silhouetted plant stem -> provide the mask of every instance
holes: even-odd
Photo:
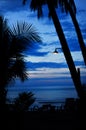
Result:
[[[75,67],[75,65],[72,58],[71,54],[66,41],[62,28],[57,15],[55,9],[53,5],[53,0],[52,2],[49,0],[47,0],[47,3],[50,13],[51,16],[56,30],[58,36],[61,44],[62,45],[62,49],[64,54],[69,68],[71,75],[72,78],[76,89],[77,93],[80,98],[83,96],[83,92],[80,79],[79,78],[77,71]]]
[[[79,27],[79,25],[77,21],[76,16],[72,10],[71,6],[70,5],[67,0],[65,1],[69,11],[70,15],[72,19],[73,23],[74,24],[77,35],[80,46],[82,53],[85,65],[86,65],[86,47],[84,43],[83,37],[82,36],[81,31]]]

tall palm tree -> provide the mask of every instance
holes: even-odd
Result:
[[[80,28],[78,22],[76,18],[76,7],[74,1],[75,0],[58,0],[60,1],[60,5],[63,11],[66,11],[68,14],[68,11],[72,19],[73,23],[74,24],[77,35],[80,46],[82,53],[85,65],[86,65],[86,48],[83,38]],[[74,10],[73,12],[72,6],[73,5]]]
[[[81,82],[77,71],[71,55],[70,51],[68,47],[67,42],[65,38],[65,36],[62,29],[58,16],[55,9],[60,3],[60,0],[31,0],[30,8],[34,11],[37,10],[38,14],[38,18],[42,16],[43,12],[42,11],[42,6],[46,4],[48,5],[49,13],[49,14],[51,17],[53,22],[58,36],[61,44],[62,45],[62,49],[66,59],[71,75],[72,78],[78,95],[81,99],[83,96],[83,92]],[[72,10],[75,12],[75,8],[74,4],[71,3]],[[24,5],[26,1],[27,0],[23,0]]]
[[[26,68],[24,60],[24,54],[28,47],[31,47],[32,43],[37,42],[41,42],[41,39],[39,35],[35,29],[34,28],[32,24],[28,24],[25,22],[21,23],[17,23],[15,27],[14,25],[12,30],[8,27],[6,19],[4,19],[1,15],[0,18],[0,108],[5,104],[6,98],[6,88],[9,84],[10,82],[14,80],[18,77],[22,80],[20,81],[26,81],[24,80],[28,78],[27,77]]]

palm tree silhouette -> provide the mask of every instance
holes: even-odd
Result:
[[[15,98],[14,103],[14,110],[19,112],[23,112],[28,111],[29,107],[33,104],[35,100],[34,95],[32,92],[24,92],[22,93],[21,93],[18,95],[19,96]]]
[[[64,9],[68,14],[68,11],[72,19],[73,23],[74,24],[77,35],[80,46],[83,57],[85,65],[86,65],[86,48],[83,38],[80,28],[78,22],[76,18],[76,7],[74,1],[75,0],[60,0],[60,5],[63,11]],[[72,8],[74,8],[74,12],[73,9]]]
[[[13,26],[13,29],[10,29],[7,24],[7,20],[0,16],[0,107],[1,109],[5,108],[4,106],[6,103],[6,93],[7,95],[6,87],[13,81],[18,77],[19,77],[21,81],[25,81],[28,77],[27,75],[26,68],[24,60],[24,52],[35,42],[41,42],[41,39],[39,35],[35,29],[32,24],[27,24],[26,22],[20,23],[19,22],[15,25],[17,26]]]
[[[59,0],[60,1],[54,0],[31,0],[31,2],[30,6],[31,10],[35,11],[36,9],[38,13],[38,17],[39,19],[42,15],[43,17],[42,6],[46,4],[47,4],[49,11],[49,16],[51,16],[52,20],[56,30],[56,32],[59,38],[60,42],[62,46],[62,49],[66,59],[66,61],[68,65],[71,75],[72,78],[75,86],[75,88],[79,97],[82,98],[83,96],[83,92],[81,83],[80,78],[78,75],[78,72],[77,71],[71,55],[69,48],[67,44],[67,42],[61,26],[58,16],[55,9],[57,6],[61,4],[61,1]],[[70,0],[73,13],[74,11],[75,13],[75,3],[74,5],[72,1],[71,3],[71,0]],[[26,0],[23,0],[23,4],[25,4]],[[66,10],[66,5],[65,7],[65,12]]]

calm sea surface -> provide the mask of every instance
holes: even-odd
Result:
[[[9,87],[8,92],[8,96],[6,96],[10,99],[13,99],[18,96],[19,93],[26,92],[31,92],[33,93],[35,98],[36,98],[36,100],[34,104],[35,105],[41,106],[42,105],[46,103],[53,105],[62,105],[60,104],[64,103],[65,99],[68,98],[77,98],[77,94],[75,89],[73,88],[75,87],[70,86],[72,87],[60,86],[51,86],[43,87],[45,86],[35,87],[37,86],[32,87],[16,86],[12,86],[14,87]]]

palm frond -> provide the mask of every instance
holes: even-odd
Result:
[[[74,0],[58,0],[59,2],[58,1],[60,8],[61,6],[62,12],[64,12],[68,13],[69,11],[69,5],[71,7],[73,12],[74,12],[75,15],[76,13],[76,8]]]
[[[21,39],[23,40],[24,38],[24,43],[25,41],[25,40],[29,42],[33,42],[31,41],[36,42],[42,42],[41,38],[36,30],[32,24],[29,24],[25,22],[21,23],[17,22],[17,25],[13,26],[13,32],[12,30],[13,35],[17,37],[19,39],[23,38]]]
[[[68,5],[70,5],[75,15],[76,13],[76,8],[74,0],[49,0],[51,1],[47,0],[31,0],[31,2],[30,7],[32,11],[37,11],[37,15],[39,19],[41,16],[42,18],[43,14],[42,6],[48,3],[48,2],[52,4],[50,5],[56,8],[60,7],[62,12],[64,12],[68,13],[69,12]],[[49,11],[49,15],[50,17],[50,13]]]
[[[26,67],[24,61],[24,57],[23,52],[29,48],[27,47],[31,47],[32,45],[31,43],[37,42],[41,42],[41,39],[38,33],[34,28],[32,24],[28,24],[25,22],[21,23],[17,22],[16,26],[13,26],[13,30],[11,30],[11,42],[9,50],[9,77],[8,75],[10,82],[11,80],[12,79],[16,79],[14,78],[19,77],[23,82],[26,78],[27,79]]]
[[[17,24],[11,29],[9,28],[7,24],[7,20],[0,16],[0,74],[1,72],[0,81],[0,88],[1,86],[6,87],[12,80],[13,82],[16,78],[20,78],[22,80],[20,81],[25,81],[27,78],[28,73],[27,75],[26,68],[27,70],[24,60],[24,54],[27,49],[33,45],[31,44],[35,42],[37,43],[41,42],[41,39],[38,33],[32,24],[29,24],[25,22],[19,23],[18,21]]]
[[[14,62],[13,62],[9,69],[9,80],[13,78],[13,79],[19,77],[21,80],[22,81],[26,80],[28,77],[27,78],[26,68],[25,64],[24,59],[20,58],[14,59]]]
[[[22,53],[33,45],[32,43],[36,43],[34,42],[38,43],[42,42],[41,38],[36,30],[32,24],[27,24],[26,22],[20,23],[17,22],[16,26],[13,26],[13,29],[11,33],[12,35],[12,39],[10,47],[9,54],[10,56],[14,55],[13,56],[20,54],[18,53]]]
[[[27,0],[23,0],[22,2],[24,6],[25,5]]]
[[[19,112],[21,111],[25,112],[23,111],[28,111],[28,108],[33,104],[35,100],[34,95],[32,92],[26,93],[28,92],[22,92],[24,93],[20,93],[18,97],[15,98],[14,103],[14,110],[19,111]]]
[[[46,0],[32,0],[30,6],[31,10],[36,11],[37,9],[37,14],[38,18],[42,17],[43,15],[43,13],[42,6],[46,4]]]
[[[70,0],[69,3],[72,8],[73,11],[75,15],[76,13],[76,6],[74,0]]]

